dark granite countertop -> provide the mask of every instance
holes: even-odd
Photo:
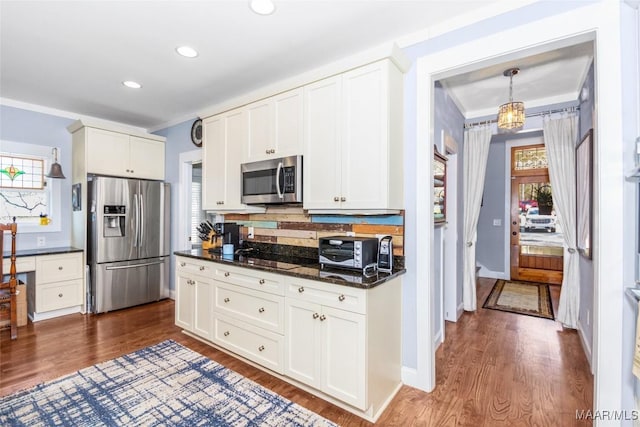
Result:
[[[365,275],[357,271],[331,268],[322,268],[316,259],[312,259],[292,256],[261,253],[257,256],[245,255],[225,256],[200,249],[180,251],[173,252],[175,255],[237,266],[308,279],[326,282],[341,285],[367,289],[374,287],[405,273],[406,269],[395,269],[391,272],[377,272],[370,275]]]
[[[81,252],[84,250],[80,248],[70,247],[57,247],[55,248],[43,248],[20,250],[16,250],[16,257],[24,257],[42,255],[51,255],[68,253]],[[9,258],[11,254],[7,251],[3,251],[3,258]]]

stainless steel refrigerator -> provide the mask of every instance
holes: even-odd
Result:
[[[88,183],[88,262],[90,270],[87,302],[90,312],[100,313],[155,301],[168,296],[170,251],[169,241],[170,225],[170,187],[165,182],[94,176],[90,176]]]

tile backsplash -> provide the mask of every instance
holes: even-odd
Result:
[[[309,247],[317,249],[319,238],[335,235],[344,235],[348,232],[353,232],[356,236],[367,237],[376,237],[376,235],[389,235],[393,236],[394,255],[404,257],[404,210],[396,215],[309,215],[302,208],[294,207],[268,207],[266,213],[260,214],[224,214],[224,220],[241,224],[241,236],[244,241],[250,242]],[[248,227],[254,227],[254,239],[248,239]]]

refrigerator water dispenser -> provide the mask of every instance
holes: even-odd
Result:
[[[125,236],[125,231],[126,227],[125,216],[126,211],[125,206],[117,205],[119,206],[109,205],[104,206],[103,229],[103,237],[121,237]]]

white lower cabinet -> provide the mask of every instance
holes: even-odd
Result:
[[[208,339],[212,339],[212,325],[211,312],[213,288],[213,280],[201,274],[206,274],[207,268],[204,261],[194,261],[178,259],[176,270],[176,293],[175,324],[203,338]],[[195,274],[193,271],[199,271]]]
[[[375,421],[401,385],[400,325],[401,283],[398,278],[370,289],[356,288],[178,256],[176,264],[176,325],[227,350],[275,373],[287,380],[339,405],[371,421]]]
[[[285,374],[362,410],[366,410],[365,380],[366,364],[365,348],[366,344],[366,319],[365,315],[310,302],[294,296],[286,299],[285,307],[287,328],[286,333]],[[310,289],[307,281],[305,290]],[[343,294],[338,292],[336,299]]]

